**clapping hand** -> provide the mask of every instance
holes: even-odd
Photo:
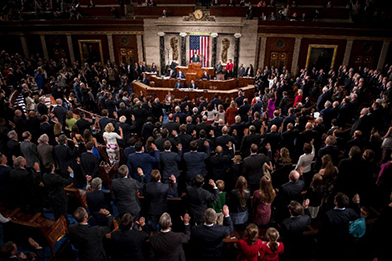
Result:
[[[225,217],[229,216],[229,209],[227,205],[224,205],[222,211],[222,212],[224,216]]]
[[[137,167],[137,172],[139,176],[143,176],[144,175],[143,170],[139,167],[138,169]]]
[[[170,179],[173,183],[176,183],[176,177],[173,175],[172,176],[171,174]]]
[[[184,216],[185,217],[181,216],[180,217],[182,221],[183,221],[185,225],[188,225],[190,221],[191,218],[187,212]]]

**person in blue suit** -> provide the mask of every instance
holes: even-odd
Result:
[[[164,143],[164,151],[160,153],[160,159],[162,174],[162,182],[167,184],[169,180],[171,175],[174,175],[176,179],[177,178],[178,178],[180,174],[178,168],[178,163],[181,162],[182,150],[182,145],[180,142],[177,146],[178,150],[178,153],[173,152],[171,151],[172,147],[171,141],[167,140]]]
[[[180,70],[179,70],[176,76],[176,79],[185,79],[185,74]]]
[[[140,176],[136,175],[137,171],[137,167],[142,169],[145,176],[146,182],[150,182],[151,178],[151,173],[152,169],[151,164],[154,163],[158,163],[160,158],[159,151],[156,146],[156,145],[152,143],[151,146],[154,151],[154,152],[153,156],[149,155],[149,154],[144,152],[144,147],[140,141],[136,142],[135,147],[136,152],[129,155],[128,158],[128,166],[134,178],[140,181]]]
[[[198,152],[198,145],[197,141],[192,141],[190,144],[190,152],[185,153],[184,156],[184,160],[186,164],[187,169],[186,174],[186,179],[188,183],[188,184],[192,184],[192,182],[194,179],[196,175],[200,174],[204,176],[206,176],[206,172],[205,161],[210,155],[210,146],[207,140],[206,142],[205,140],[204,145],[206,149],[206,152]]]

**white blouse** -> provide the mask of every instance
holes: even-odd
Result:
[[[113,132],[107,133],[109,132],[104,132],[103,137],[106,143],[109,144],[117,144],[117,139],[121,139],[121,136],[116,133],[117,132]]]
[[[302,168],[303,166],[303,173],[306,173],[311,171],[311,164],[315,156],[315,150],[313,144],[312,147],[312,152],[309,154],[304,154],[300,156],[297,164],[295,168],[295,170],[299,170],[301,166]]]

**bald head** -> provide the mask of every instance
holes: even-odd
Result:
[[[312,130],[313,127],[311,123],[307,123],[305,127],[306,130]]]
[[[298,181],[298,180],[300,176],[299,172],[295,170],[294,170],[290,172],[289,177],[290,181],[294,182]]]
[[[272,125],[271,128],[271,132],[276,132],[277,130],[277,126],[276,125]]]

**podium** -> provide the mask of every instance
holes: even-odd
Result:
[[[214,75],[214,68],[212,67],[202,67],[202,64],[200,63],[192,63],[187,66],[177,66],[178,69],[184,72],[186,76],[186,80],[187,84],[189,84],[191,80],[196,80],[201,79],[203,73],[205,70],[209,74],[212,79]]]

